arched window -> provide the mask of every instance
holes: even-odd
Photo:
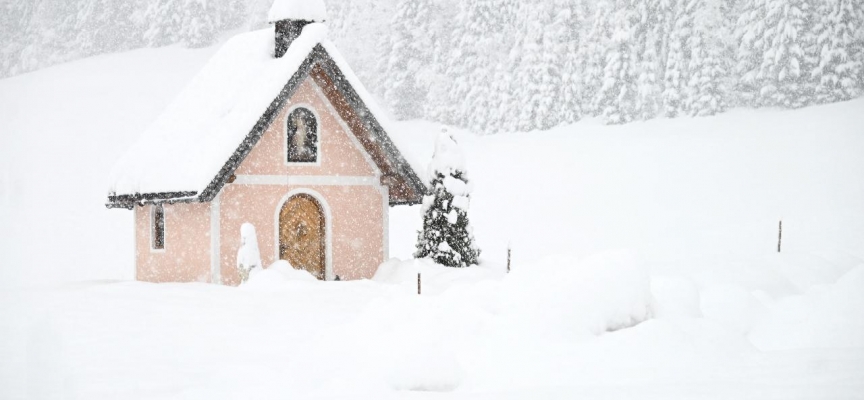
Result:
[[[290,113],[287,119],[287,127],[286,131],[287,143],[287,162],[310,163],[318,162],[318,122],[311,110],[302,107],[298,107]]]

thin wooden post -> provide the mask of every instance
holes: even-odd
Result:
[[[507,253],[507,272],[509,275],[511,268],[511,248],[508,244]]]
[[[417,292],[419,296],[421,293],[421,274],[422,273],[418,272],[417,277]]]
[[[777,251],[779,253],[781,252],[782,232],[782,218],[779,222],[778,236],[778,240]]]

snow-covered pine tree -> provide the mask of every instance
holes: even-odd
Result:
[[[584,40],[580,44],[577,56],[581,63],[580,70],[582,75],[581,80],[581,90],[579,94],[579,101],[581,105],[583,115],[590,116],[599,116],[602,112],[597,106],[596,98],[603,84],[603,79],[606,62],[605,53],[609,40],[611,5],[606,0],[597,4],[591,20],[592,24]]]
[[[76,35],[74,39],[75,45],[85,54],[101,53],[140,46],[141,42],[140,35],[135,34],[140,22],[134,20],[135,12],[135,2],[127,1],[118,3],[110,0],[90,0],[80,4],[79,10],[76,16]]]
[[[658,0],[644,0],[635,4],[636,22],[634,29],[635,49],[638,58],[637,65],[637,88],[638,94],[635,107],[639,119],[650,119],[656,117],[660,106],[659,96],[662,91],[660,75],[662,75],[660,56],[663,40],[663,18],[665,14]]]
[[[583,30],[587,14],[587,9],[583,0],[569,0],[556,15],[554,25],[567,27],[563,38],[562,55],[563,59],[561,67],[561,85],[559,91],[557,105],[559,109],[556,113],[561,123],[569,124],[578,121],[582,116],[581,94],[582,90],[582,71],[580,70],[581,64],[578,59]]]
[[[408,119],[421,117],[426,99],[428,89],[419,78],[423,69],[429,65],[430,55],[437,39],[436,30],[432,29],[433,8],[435,4],[433,0],[403,0],[399,4],[392,20],[392,31],[387,46],[389,53],[382,61],[381,69],[382,75],[388,77],[389,87],[384,93],[384,100],[391,107],[397,119]]]
[[[761,88],[761,82],[757,78],[763,55],[763,46],[765,31],[767,27],[765,20],[766,9],[765,0],[740,0],[738,8],[739,16],[736,21],[735,34],[737,44],[735,54],[735,74],[737,78],[736,92],[742,105],[753,107],[758,106],[758,95]]]
[[[864,3],[853,0],[819,0],[814,15],[816,21],[809,39],[809,46],[808,50],[811,60],[810,78],[813,83],[817,103],[823,103],[847,100],[860,96],[864,88],[864,38],[855,37],[864,29]]]
[[[446,74],[450,79],[449,90],[442,101],[436,101],[436,108],[441,109],[440,116],[446,116],[444,122],[465,127],[480,133],[488,128],[490,88],[492,83],[490,73],[495,66],[493,50],[490,36],[495,26],[496,0],[479,0],[470,2],[462,2],[457,16],[448,57],[444,62]]]
[[[217,26],[219,25],[218,14],[208,9],[213,7],[215,3],[205,0],[190,0],[184,8],[185,16],[184,20],[181,24],[182,28],[178,33],[184,43],[191,47],[202,47],[212,43],[217,32]]]
[[[637,63],[638,51],[634,49],[636,26],[640,21],[631,0],[618,0],[615,4],[615,8],[612,14],[612,35],[606,50],[605,65],[602,84],[594,100],[594,108],[601,111],[606,122],[612,124],[621,124],[633,121],[638,118],[638,111],[636,105],[638,94],[638,76]]]
[[[480,251],[475,245],[467,214],[472,186],[467,179],[464,158],[455,140],[444,130],[437,139],[435,152],[429,168],[429,178],[431,193],[423,198],[423,228],[418,234],[418,240],[414,257],[419,258],[429,258],[439,264],[450,267],[467,267],[477,264]]]
[[[726,70],[723,59],[724,49],[722,34],[722,16],[719,9],[713,7],[707,0],[687,0],[687,13],[693,15],[693,29],[687,41],[690,57],[687,68],[689,75],[683,109],[688,110],[690,115],[699,116],[713,115],[726,110]]]
[[[681,0],[672,4],[675,8],[671,24],[672,28],[667,39],[668,47],[666,56],[662,97],[664,114],[668,117],[674,117],[687,113],[685,98],[689,97],[686,92],[689,75],[688,67],[692,49],[687,45],[692,33],[693,19],[692,10],[687,8],[686,0]]]
[[[525,2],[520,13],[526,17],[521,45],[522,57],[516,73],[517,82],[516,87],[518,91],[516,96],[520,101],[520,107],[513,111],[518,114],[516,129],[523,132],[537,129],[544,130],[553,127],[559,122],[557,116],[553,114],[558,91],[562,84],[560,64],[562,60],[562,46],[567,30],[566,24],[553,25],[555,7],[545,2]]]
[[[802,43],[808,29],[812,11],[808,0],[753,0],[746,11],[747,15],[738,20],[743,30],[739,46],[737,71],[741,77],[741,89],[752,99],[755,106],[780,106],[790,108],[802,107],[812,102],[812,92],[806,67],[807,59]]]
[[[509,93],[496,90],[495,74],[510,73],[501,69],[506,62],[507,52],[512,46],[514,39],[513,26],[518,4],[513,0],[479,0],[470,2],[461,2],[455,20],[449,51],[442,51],[447,57],[442,57],[443,73],[449,80],[445,85],[439,85],[436,89],[447,87],[447,91],[441,96],[435,95],[431,102],[435,106],[431,114],[439,121],[468,128],[476,132],[491,132],[497,130],[501,125],[498,120],[498,109],[504,95]]]
[[[28,28],[35,13],[37,8],[37,4],[33,2],[21,1],[7,1],[0,3],[0,37],[4,38],[3,41],[4,45],[0,49],[0,77],[5,76],[4,72],[9,72],[13,73],[17,72],[15,67],[20,58],[20,54],[24,48],[28,45]]]
[[[769,46],[765,50],[758,77],[764,82],[760,95],[764,104],[795,108],[802,107],[811,103],[814,97],[809,89],[807,72],[804,70],[806,65],[806,57],[802,40],[809,29],[810,20],[812,11],[809,0],[769,0],[766,17],[768,25],[775,27],[767,31],[766,42]]]

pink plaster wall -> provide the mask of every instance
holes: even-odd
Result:
[[[178,204],[164,205],[165,227],[165,243],[164,250],[151,250],[151,212],[153,205],[135,207],[136,251],[136,278],[141,281],[158,282],[210,282],[210,204],[191,203],[189,204]]]
[[[383,194],[374,186],[300,186],[231,184],[222,189],[220,210],[222,215],[220,219],[221,243],[220,253],[222,281],[227,284],[237,284],[236,256],[240,243],[240,227],[245,222],[252,223],[256,228],[260,252],[264,265],[270,265],[278,259],[278,213],[291,191],[297,189],[311,190],[323,200],[325,210],[329,209],[330,215],[325,214],[331,234],[332,247],[330,254],[332,258],[333,273],[344,280],[351,279],[371,278],[384,258]]]
[[[375,172],[370,163],[365,160],[364,156],[349,139],[348,134],[337,121],[338,116],[331,113],[324,96],[319,94],[312,78],[307,78],[300,86],[290,100],[277,115],[274,121],[235,173],[237,175],[332,175],[355,176],[372,176]],[[308,104],[319,118],[319,148],[320,166],[288,165],[285,154],[287,139],[285,135],[286,118],[291,107],[300,104]]]
[[[234,174],[239,177],[255,175],[323,177],[333,176],[370,177],[371,184],[357,185],[330,185],[318,184],[305,186],[269,184],[242,184],[242,179],[225,186],[220,193],[220,269],[222,283],[236,285],[239,281],[236,265],[236,256],[240,243],[240,226],[245,222],[251,222],[256,228],[263,264],[269,265],[278,259],[278,213],[289,192],[298,189],[314,191],[330,214],[324,213],[332,244],[329,255],[334,274],[345,280],[371,277],[385,257],[385,223],[388,210],[383,189],[378,184],[375,169],[356,145],[325,102],[326,98],[317,91],[311,78],[307,78],[278,114],[274,121]],[[162,253],[150,251],[150,236],[149,207],[136,207],[138,279],[152,282],[208,281],[210,277],[210,204],[165,204],[166,224],[166,249]],[[308,105],[319,118],[319,164],[287,165],[285,158],[285,118],[294,104]]]
[[[332,246],[330,253],[333,273],[343,279],[370,278],[384,259],[385,213],[389,210],[385,206],[384,195],[377,185],[342,186],[338,185],[249,185],[234,183],[226,185],[221,192],[220,243],[221,272],[223,284],[237,284],[238,278],[235,266],[240,237],[240,226],[245,222],[251,222],[256,228],[263,263],[267,266],[278,259],[278,213],[289,192],[296,189],[313,190],[331,213],[328,218]],[[372,177],[371,182],[377,183],[376,171],[348,135],[353,135],[344,129],[325,102],[326,98],[317,90],[313,79],[307,78],[280,112],[254,148],[236,171],[235,175],[354,176]],[[319,118],[320,165],[287,165],[285,158],[285,119],[292,107],[299,104],[308,105]]]

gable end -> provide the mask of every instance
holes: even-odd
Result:
[[[311,75],[339,115],[348,125],[352,133],[382,171],[381,182],[389,187],[389,205],[419,204],[426,191],[426,187],[397,149],[375,117],[323,46],[319,43],[314,47],[276,97],[270,104],[244,139],[216,175],[202,192],[178,192],[123,195],[109,195],[108,208],[123,208],[132,209],[136,204],[141,205],[150,203],[209,202],[213,200],[259,141],[280,110],[299,88],[304,79]]]

